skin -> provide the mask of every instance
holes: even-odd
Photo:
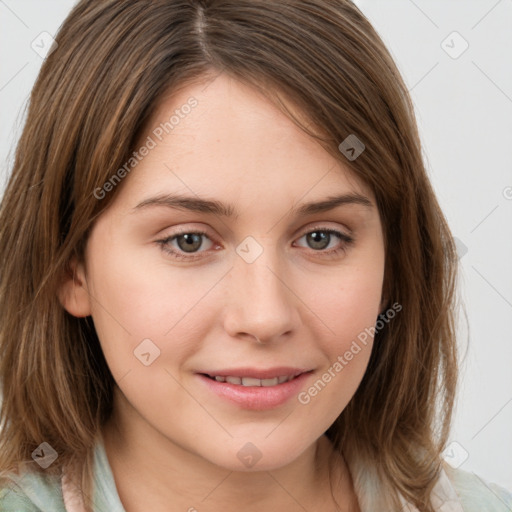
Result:
[[[75,277],[64,284],[60,294],[62,305],[74,316],[92,315],[107,362],[118,385],[114,398],[114,414],[103,430],[105,445],[120,497],[127,512],[190,510],[206,511],[265,510],[358,510],[349,470],[324,434],[353,396],[367,367],[373,341],[370,337],[366,346],[305,406],[294,397],[275,409],[249,411],[209,392],[195,371],[246,366],[267,368],[284,365],[314,369],[301,390],[307,390],[348,350],[358,334],[374,324],[383,305],[382,294],[385,255],[382,228],[374,197],[368,188],[256,90],[222,74],[206,83],[193,84],[161,102],[145,137],[193,95],[199,103],[124,179],[116,199],[96,222],[88,241],[83,262],[73,261]],[[164,193],[182,193],[232,204],[238,213],[236,219],[160,206],[133,209],[143,200]],[[346,204],[326,212],[300,217],[291,211],[296,205],[343,193],[361,193],[374,205]],[[191,234],[199,228],[208,231],[196,253],[185,253],[183,239],[166,243],[168,248],[198,258],[189,262],[172,258],[158,241],[174,235],[179,227]],[[160,348],[160,356],[147,367],[134,356],[134,350],[147,337]],[[348,245],[333,234],[320,250],[308,233],[329,228],[354,236],[354,242]],[[254,238],[264,251],[250,264],[235,251],[248,235]],[[253,467],[246,467],[236,455],[248,441],[256,447],[262,457]],[[335,497],[341,509],[335,508],[329,486],[329,476],[335,480]],[[342,248],[337,255],[325,256],[331,248]],[[328,457],[334,455],[334,469],[329,472]]]

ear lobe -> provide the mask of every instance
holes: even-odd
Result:
[[[84,266],[83,263],[79,263],[74,255],[69,264],[68,268],[65,272],[58,290],[58,298],[61,304],[67,312],[76,317],[85,317],[91,315],[90,300],[87,285]]]

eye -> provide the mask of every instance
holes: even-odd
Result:
[[[318,226],[314,228],[303,235],[299,239],[305,238],[308,245],[315,251],[327,256],[336,256],[341,252],[345,252],[350,245],[354,243],[354,238],[340,231],[330,228]],[[334,242],[334,247],[332,246],[332,242]]]
[[[173,234],[157,242],[165,253],[178,260],[185,260],[192,261],[201,257],[201,253],[205,252],[212,248],[215,244],[209,237],[205,231],[200,230],[188,231],[184,230]],[[301,236],[298,240],[305,238],[308,244],[312,250],[322,256],[329,257],[334,257],[346,251],[350,245],[354,243],[354,238],[340,231],[326,227],[316,227]],[[204,237],[210,242],[204,244]]]
[[[193,260],[199,256],[195,256],[200,248],[204,248],[203,237],[206,237],[209,241],[207,249],[214,245],[212,240],[208,236],[206,232],[199,230],[194,231],[183,231],[172,235],[164,239],[156,241],[161,245],[163,251],[169,254],[176,259]]]

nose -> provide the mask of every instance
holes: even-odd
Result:
[[[281,340],[286,335],[288,336],[297,329],[300,321],[298,306],[301,302],[293,292],[293,285],[290,281],[289,273],[284,272],[284,265],[279,265],[278,258],[270,254],[272,250],[266,249],[254,262],[248,263],[241,258],[237,257],[235,264],[228,276],[227,287],[228,302],[224,310],[224,329],[230,336],[240,338],[249,336],[256,342],[264,344]]]

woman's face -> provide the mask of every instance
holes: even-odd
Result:
[[[140,424],[147,434],[230,470],[271,469],[288,464],[313,444],[329,427],[354,395],[367,366],[373,341],[367,330],[375,325],[381,305],[385,254],[381,223],[373,195],[369,189],[255,90],[221,74],[214,81],[187,87],[161,104],[135,154],[117,197],[94,225],[85,253],[85,267],[77,266],[83,292],[74,289],[74,306],[67,305],[69,311],[79,315],[91,314],[109,367],[119,387],[115,406],[123,405],[122,421]]]

